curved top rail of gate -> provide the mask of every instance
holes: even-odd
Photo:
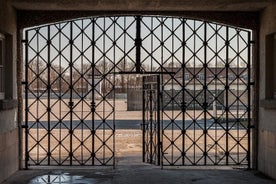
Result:
[[[123,72],[140,72],[144,71],[153,72],[161,70],[160,65],[167,64],[173,60],[177,61],[176,64],[181,65],[181,60],[186,60],[189,66],[192,60],[196,60],[196,65],[200,66],[205,57],[203,52],[205,47],[207,48],[206,55],[207,63],[212,66],[214,60],[218,59],[224,61],[229,58],[229,64],[236,65],[239,58],[246,60],[247,56],[245,51],[248,45],[248,35],[252,31],[235,27],[204,21],[175,17],[151,16],[116,16],[112,17],[95,17],[72,20],[34,27],[25,30],[28,37],[27,45],[31,48],[28,58],[29,62],[37,56],[42,56],[41,60],[46,57],[47,48],[42,46],[50,45],[51,61],[58,60],[56,56],[61,55],[67,58],[70,56],[69,46],[72,45],[73,59],[85,58],[89,61],[92,61],[92,51],[94,48],[94,61],[105,60],[117,63],[127,60],[131,63],[127,71]],[[226,53],[226,48],[229,44],[229,53]],[[122,71],[118,66],[115,72]],[[152,65],[146,69],[146,65]],[[242,63],[246,65],[246,61]]]
[[[174,16],[152,15],[117,15],[119,16],[113,15],[115,16],[98,16],[84,17],[68,20],[60,21],[52,23],[47,24],[43,24],[36,26],[29,27],[24,29],[25,31],[42,28],[48,26],[65,23],[79,21],[84,20],[99,19],[120,18],[134,18],[138,17],[147,18],[155,18],[159,19],[163,18],[163,20],[168,19],[177,19],[187,21],[187,20],[192,21],[204,22],[229,27],[234,29],[238,29],[242,31],[250,31],[250,29],[242,28],[244,27],[233,26],[229,24],[225,24],[213,21],[205,20],[204,19],[188,18],[178,16]]]

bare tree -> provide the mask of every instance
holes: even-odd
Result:
[[[32,90],[40,91],[45,89],[46,91],[47,79],[47,66],[45,62],[41,60],[37,59],[28,62],[28,77],[29,89]]]
[[[64,71],[64,67],[61,66],[57,64],[52,64],[50,70],[50,78],[51,86],[52,90],[57,92],[61,92],[63,93],[66,89],[66,76]]]
[[[225,62],[223,61],[219,61],[216,63],[216,67],[220,68],[224,68],[225,66]]]
[[[120,80],[118,82],[118,86],[120,86],[120,91],[118,92],[125,93],[126,91],[126,87],[128,86],[126,86],[128,78],[128,76],[126,76],[123,74],[120,75]],[[118,67],[120,71],[126,72],[129,68],[127,60],[124,58],[122,58],[119,62],[117,66]]]

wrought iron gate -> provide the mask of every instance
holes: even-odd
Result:
[[[162,143],[161,160],[162,165],[250,165],[251,91],[251,36],[250,31],[209,22],[170,17],[132,16],[113,17],[94,17],[42,26],[29,29],[25,31],[25,103],[25,154],[26,168],[30,165],[115,165],[115,114],[116,106],[114,102],[117,74],[159,74],[162,95],[160,99],[160,138]],[[153,157],[153,152],[148,155]]]
[[[160,91],[159,93],[160,86],[160,82],[159,75],[151,75],[149,76],[144,76],[143,79],[143,162],[146,162],[152,164],[160,165],[160,152],[161,152],[160,148],[161,144],[160,137],[161,137],[160,130]]]

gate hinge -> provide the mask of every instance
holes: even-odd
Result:
[[[21,125],[22,128],[28,128],[28,126],[26,125]]]
[[[248,126],[249,129],[254,129],[256,127],[253,125]]]
[[[249,85],[255,85],[255,82],[250,82]]]
[[[249,41],[250,44],[254,44],[257,43],[253,40]]]
[[[27,83],[27,81],[22,81],[21,83],[22,85],[26,85]]]
[[[29,41],[25,39],[23,39],[22,38],[21,43],[27,43]]]

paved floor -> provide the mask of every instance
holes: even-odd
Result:
[[[251,171],[243,169],[235,169],[227,167],[213,168],[215,167],[209,168],[204,167],[169,168],[161,169],[157,166],[148,165],[137,160],[137,158],[126,157],[120,159],[115,169],[110,167],[98,168],[86,168],[82,169],[74,167],[72,168],[64,168],[52,169],[48,168],[40,169],[23,170],[16,173],[6,181],[3,184],[51,184],[49,183],[58,184],[63,184],[67,183],[74,184],[149,184],[156,184],[154,183],[163,184],[217,184],[271,184],[276,183],[275,181],[265,177],[255,171]]]

